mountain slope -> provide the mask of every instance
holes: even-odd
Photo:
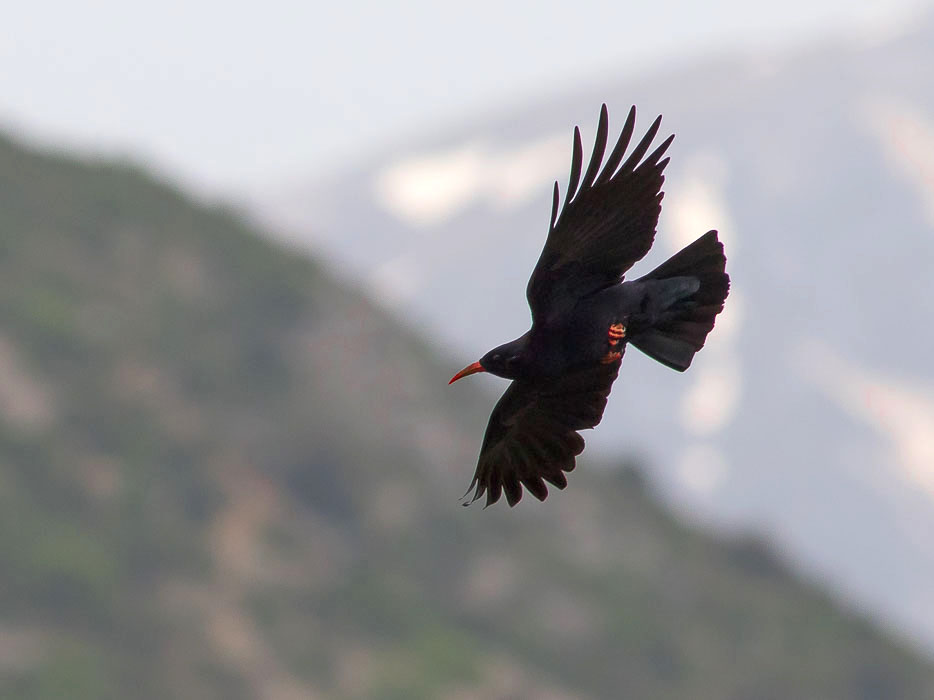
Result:
[[[0,696],[21,698],[571,697],[710,698],[933,698],[934,669],[794,577],[756,541],[722,542],[690,530],[663,512],[630,469],[607,475],[586,462],[572,476],[570,488],[543,504],[523,502],[516,510],[460,508],[456,499],[468,481],[489,403],[479,389],[446,387],[449,371],[419,341],[353,291],[338,285],[315,263],[270,245],[230,212],[202,207],[129,165],[85,162],[31,152],[0,138]]]
[[[305,236],[326,259],[395,310],[430,330],[465,363],[529,327],[523,286],[545,239],[553,178],[566,185],[573,124],[581,124],[586,144],[592,138],[601,101],[610,103],[611,130],[620,127],[630,103],[638,105],[637,134],[664,113],[659,139],[674,131],[656,249],[632,273],[638,276],[711,227],[722,231],[733,287],[723,315],[688,374],[679,376],[630,351],[603,424],[592,444],[607,454],[624,448],[650,457],[652,478],[669,501],[706,520],[768,532],[798,564],[934,651],[934,552],[925,533],[934,532],[934,376],[929,353],[934,344],[934,296],[929,292],[934,262],[934,14],[916,20],[902,35],[707,59],[658,73],[610,81],[402,144],[371,160],[265,199],[260,210],[298,241]]]

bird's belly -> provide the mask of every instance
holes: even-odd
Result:
[[[602,293],[581,301],[576,308],[567,336],[570,343],[569,354],[573,355],[575,364],[587,365],[606,360],[608,353],[624,352],[628,337],[627,330],[631,316],[639,310],[639,300],[630,292],[634,291],[624,284],[609,289]]]
[[[533,331],[532,344],[535,374],[556,376],[570,370],[593,365],[607,360],[608,354],[624,352],[628,337],[626,329],[632,316],[638,314],[641,302],[641,289],[637,283],[623,283],[586,298],[580,300],[564,318],[554,320],[545,327]]]

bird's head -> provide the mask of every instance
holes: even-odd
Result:
[[[482,357],[479,361],[469,365],[459,372],[450,380],[449,384],[471,374],[482,372],[487,372],[506,379],[517,379],[521,377],[526,367],[525,355],[526,341],[526,336],[492,349]]]

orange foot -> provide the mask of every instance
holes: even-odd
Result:
[[[621,323],[615,323],[610,326],[608,333],[609,344],[614,347],[619,344],[620,339],[624,338],[626,333],[625,326]]]
[[[621,339],[625,337],[626,329],[622,323],[613,323],[608,330],[608,341],[610,349],[605,356],[601,359],[601,363],[605,364],[609,364],[621,358],[623,353],[617,349],[620,343]]]

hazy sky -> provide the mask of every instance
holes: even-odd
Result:
[[[35,2],[5,4],[0,29],[0,126],[44,141],[132,154],[199,188],[234,193],[301,174],[313,174],[437,120],[461,118],[569,85],[622,75],[718,48],[727,50],[758,43],[784,44],[824,35],[842,35],[903,21],[927,1],[853,2],[849,0],[786,0],[764,4],[738,0],[638,3],[579,0],[571,10],[567,3],[478,1],[457,4],[423,0],[400,3],[364,2],[292,3],[275,0],[244,6],[230,1],[131,3],[119,0]]]

